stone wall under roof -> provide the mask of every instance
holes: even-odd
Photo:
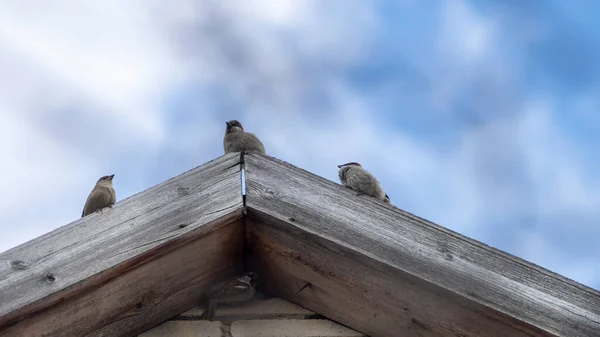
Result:
[[[311,311],[277,297],[268,297],[262,294],[257,294],[253,300],[246,303],[234,305],[219,305],[213,322],[207,321],[200,318],[204,310],[204,306],[198,306],[137,336],[140,337],[285,337],[361,337],[366,335],[327,319]]]

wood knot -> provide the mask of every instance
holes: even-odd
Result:
[[[47,281],[52,283],[56,281],[56,278],[54,274],[49,272],[45,276],[45,278]]]
[[[471,292],[467,292],[467,296],[477,299],[481,299],[481,297],[475,293]]]
[[[422,322],[418,320],[414,319],[416,318],[411,318],[411,322],[412,326],[418,328],[422,330],[428,330],[427,326]]]
[[[155,306],[158,302],[158,299],[156,294],[155,293],[151,291],[143,295],[142,296],[140,300],[136,305],[136,308],[139,309]]]
[[[270,188],[266,188],[263,192],[263,197],[265,197],[267,199],[271,199],[275,198],[276,194],[276,191]]]
[[[176,190],[179,196],[186,196],[190,194],[189,189],[188,187],[178,187]]]
[[[437,248],[437,250],[441,253],[442,253],[443,258],[448,261],[452,261],[453,259],[453,255],[452,255],[450,250],[448,249],[446,244],[445,244],[440,247]]]
[[[19,260],[14,260],[10,262],[11,266],[12,269],[17,270],[25,270],[29,268],[31,264],[29,261]]]

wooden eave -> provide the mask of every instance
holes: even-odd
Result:
[[[368,197],[361,197],[337,184],[270,157],[258,155],[229,154],[124,200],[101,214],[93,214],[0,254],[0,336],[134,336],[198,304],[209,285],[249,270],[258,272],[260,288],[372,336],[600,336],[600,293],[592,289],[535,265]],[[242,197],[242,167],[245,171],[246,198]]]

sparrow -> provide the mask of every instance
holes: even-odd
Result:
[[[339,178],[343,186],[347,187],[361,194],[365,194],[374,197],[391,205],[391,200],[381,187],[377,179],[357,162],[349,162],[349,163],[338,165],[339,171]]]
[[[206,311],[202,314],[202,318],[212,321],[214,318],[216,308],[218,303],[235,303],[248,301],[254,296],[256,291],[255,286],[256,280],[259,276],[253,272],[247,272],[238,277],[229,280],[215,290],[210,293],[207,300],[208,303]]]
[[[245,132],[241,123],[236,120],[232,120],[226,123],[226,130],[223,143],[225,153],[236,152],[256,151],[265,155],[265,149],[263,144],[254,133]]]
[[[116,193],[113,187],[112,183],[114,175],[103,176],[99,179],[87,199],[85,205],[83,209],[82,216],[83,217],[97,211],[99,211],[106,207],[110,207],[115,204],[116,198]]]

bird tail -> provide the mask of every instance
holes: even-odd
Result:
[[[389,204],[391,204],[391,201],[388,195],[386,194],[384,198],[384,201]]]

